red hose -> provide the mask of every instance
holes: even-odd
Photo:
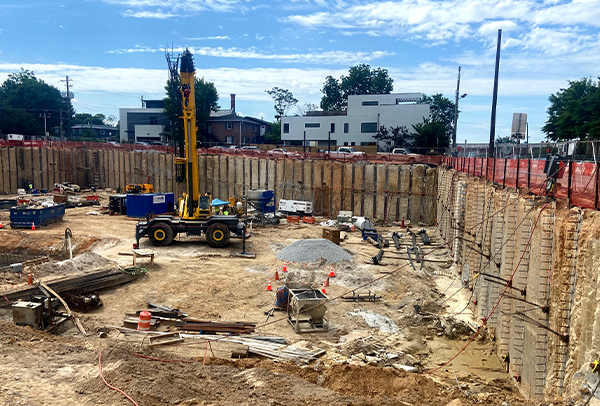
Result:
[[[167,362],[176,362],[191,363],[195,363],[196,361],[185,360],[179,359],[163,359],[155,358],[136,353],[132,353],[132,355],[156,361]]]
[[[101,351],[99,354],[98,362],[99,368],[99,374],[103,381],[105,385],[114,390],[120,393],[136,406],[139,406],[132,398],[123,391],[109,384],[106,380],[102,373],[102,365],[101,361],[102,353]]]

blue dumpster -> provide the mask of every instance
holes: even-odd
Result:
[[[51,207],[37,208],[35,209],[23,207],[14,207],[10,209],[10,224],[11,228],[17,228],[22,227],[27,228],[31,228],[33,223],[37,227],[58,221],[62,221],[65,213],[65,204],[58,204]]]
[[[145,218],[147,214],[153,213],[155,215],[163,214],[167,213],[174,212],[174,193],[166,193],[162,194],[127,194],[127,216],[137,218]]]

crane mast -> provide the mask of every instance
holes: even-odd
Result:
[[[195,70],[192,55],[187,48],[181,56],[180,71],[181,84],[180,89],[182,100],[182,116],[184,132],[185,152],[185,157],[177,157],[174,162],[185,166],[187,187],[182,199],[179,200],[180,216],[184,219],[196,219],[201,217],[199,210],[199,204],[197,152],[197,137],[196,114],[194,88],[195,78]]]

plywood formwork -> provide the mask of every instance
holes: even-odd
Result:
[[[299,160],[292,160],[294,165],[292,183],[291,181],[292,191],[292,198],[298,200],[302,199],[301,198],[303,186],[303,162]]]
[[[312,185],[313,199],[313,209],[315,213],[319,215],[323,214],[323,183],[324,161],[313,161],[313,181]]]
[[[354,210],[352,202],[353,186],[353,163],[345,163],[343,166],[342,205],[342,210],[347,211],[352,211]]]
[[[344,185],[343,178],[343,163],[335,161],[332,164],[332,178],[331,201],[331,212],[332,210],[331,216],[336,217],[342,208],[343,186]]]
[[[275,183],[274,188],[276,203],[276,207],[278,207],[279,202],[284,196],[284,181],[285,163],[281,160],[277,160],[275,164]]]
[[[331,161],[325,161],[323,165],[323,180],[322,182],[323,188],[322,192],[323,196],[323,216],[332,216],[332,189],[333,191],[332,174],[333,166]]]
[[[229,197],[236,197],[236,187],[235,189],[236,181],[236,177],[235,158],[231,156],[227,156],[227,181],[228,179],[227,186],[227,193]]]

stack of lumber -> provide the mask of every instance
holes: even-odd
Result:
[[[225,337],[223,336],[197,335],[181,334],[186,339],[191,338],[212,341],[225,341],[244,345],[248,347],[248,352],[276,360],[281,361],[294,361],[298,363],[308,363],[314,360],[325,352],[325,350],[311,350],[284,344],[281,344],[270,341],[266,341],[236,336]]]
[[[61,280],[47,284],[52,290],[59,294],[66,293],[73,295],[78,295],[96,291],[121,285],[137,279],[141,275],[133,275],[121,272],[118,270],[102,270],[104,271],[95,272],[84,275]],[[28,300],[31,294],[39,294],[37,286],[1,295],[6,299],[0,302],[0,307],[6,307],[12,305],[12,303],[20,299],[24,300]]]
[[[176,326],[180,331],[199,331],[205,333],[229,333],[240,334],[253,332],[256,325],[256,323],[246,322],[216,322],[197,319],[189,317],[181,318],[182,323],[177,323]]]

